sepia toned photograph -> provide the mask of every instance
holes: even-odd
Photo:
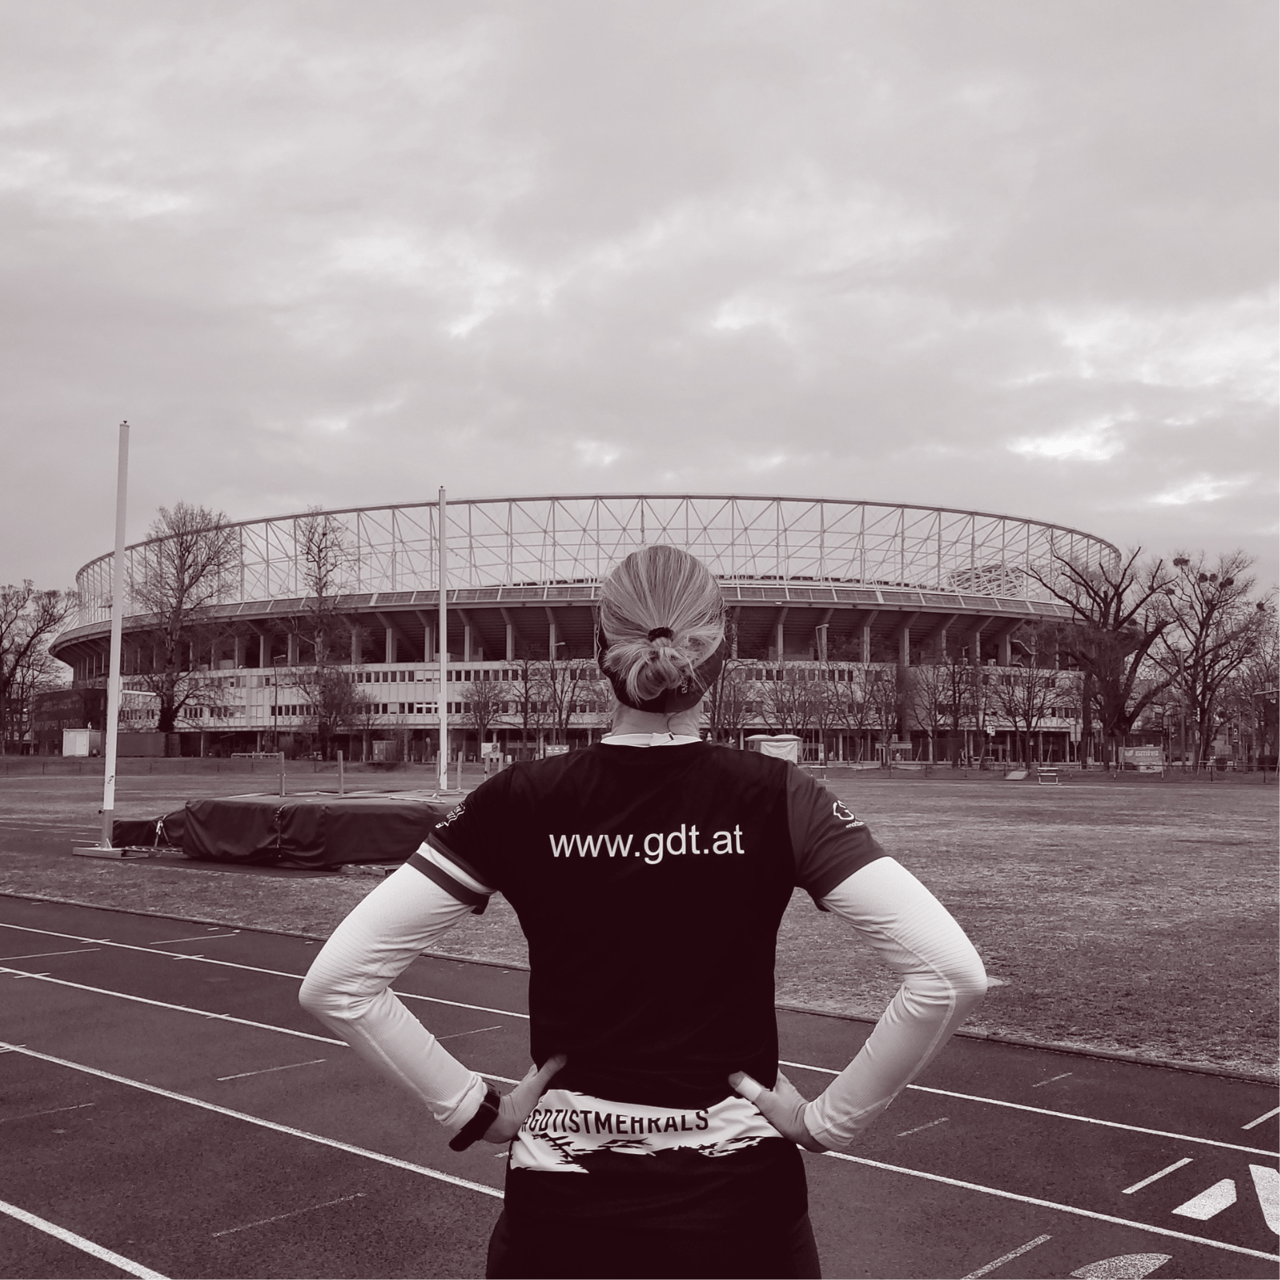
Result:
[[[0,0],[0,1276],[23,1280],[376,1280],[381,1277],[1266,1280],[1280,1267],[1280,549],[1279,294],[1280,10],[1269,0]]]

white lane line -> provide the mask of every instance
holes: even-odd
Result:
[[[529,1021],[530,1015],[526,1013],[471,1004],[418,994],[397,991],[393,993],[400,998],[418,1000],[481,1012],[513,1017]]]
[[[1280,1152],[1253,1148],[1191,1135],[1158,1130],[1016,1103],[1004,1100],[911,1084],[907,1089],[1043,1115],[1156,1136],[1218,1147],[1252,1154],[1276,1157]],[[803,1069],[834,1076],[839,1075],[839,1071],[795,1062],[780,1061],[780,1065]]]
[[[948,1121],[948,1117],[942,1117],[908,1130],[900,1132],[895,1136],[906,1136],[931,1128]]]
[[[205,934],[189,937],[160,940],[148,944],[148,947],[191,941],[204,940],[212,938],[221,938],[226,937],[239,936],[239,931],[232,931],[232,932],[217,934]]]
[[[983,1096],[966,1094],[911,1084],[906,1088],[984,1104],[1018,1109],[1037,1114],[1225,1148],[1251,1154],[1273,1157],[1280,1156],[1280,1152],[1235,1145],[1190,1135],[1139,1127],[1101,1119],[1031,1106]],[[83,941],[89,941],[152,955],[167,955],[179,960],[190,960],[290,979],[300,983],[305,976],[246,964],[179,953],[156,952],[150,948],[115,942],[110,939],[94,939],[0,922],[0,927]],[[526,1013],[398,991],[392,991],[398,998],[424,1001],[459,1008],[528,1020],[530,1015]],[[781,1061],[779,1064],[837,1077],[840,1071],[804,1063]],[[518,1083],[486,1072],[479,1072],[489,1078],[508,1083]],[[210,1015],[229,1019],[231,1015]],[[289,1032],[300,1036],[307,1033]]]
[[[1191,1158],[1182,1158],[1142,1180],[1122,1190],[1121,1194],[1130,1195],[1142,1189],[1167,1175],[1192,1162]]]
[[[1038,1237],[994,1260],[965,1276],[962,1280],[977,1280],[1010,1261],[1028,1252],[1053,1238],[1046,1234]]]
[[[1201,1221],[1207,1221],[1236,1203],[1237,1193],[1234,1180],[1227,1177],[1207,1188],[1196,1196],[1173,1209],[1172,1213]]]
[[[71,1110],[82,1109],[94,1106],[93,1102],[44,1110],[32,1113],[0,1119],[0,1124],[24,1120],[46,1115],[66,1112]]]
[[[0,966],[0,974],[7,973],[14,977],[34,978],[57,985],[174,1011],[186,1013],[206,1018],[345,1047],[349,1047],[345,1041],[271,1024],[267,1024],[222,1013],[217,1013],[107,989],[98,988],[53,977],[48,974],[32,974]],[[520,1082],[491,1072],[477,1070],[477,1074],[489,1079],[514,1085]]]
[[[1043,1086],[1071,1076],[1073,1072],[1065,1072],[1058,1075],[1054,1076],[1038,1082],[1030,1086],[1034,1088],[1044,1087]]]
[[[357,1198],[363,1198],[366,1193],[356,1193],[337,1199],[299,1209],[218,1232],[212,1233],[213,1239],[256,1227],[276,1222],[327,1207],[352,1201]]]
[[[84,1073],[261,1127],[366,1158],[430,1178],[475,1191],[499,1199],[504,1198],[501,1190],[394,1157],[211,1103],[198,1098],[173,1092],[154,1085],[16,1045],[7,1045],[10,1049],[30,1057]]]
[[[100,827],[90,827],[86,825],[54,824],[36,821],[16,819],[7,819],[0,823],[0,827],[26,827],[36,830],[55,832],[76,831],[93,831],[100,834]]]
[[[1172,1256],[1160,1253],[1120,1255],[1090,1263],[1069,1273],[1073,1280],[1143,1280],[1170,1260]]]
[[[897,1166],[839,1152],[826,1152],[828,1157],[863,1165],[885,1171],[898,1173],[1001,1198],[1179,1239],[1231,1252],[1280,1263],[1280,1254],[1271,1254],[1222,1241],[1181,1232],[1147,1223],[1123,1218],[939,1175]]]
[[[69,1230],[6,1202],[0,1201],[1,1212],[60,1240],[141,1280],[167,1280],[162,1274],[150,1269]]]
[[[82,954],[96,951],[100,949],[96,947],[38,953],[34,953],[12,956],[0,956],[0,961],[17,960],[23,960],[33,958],[41,958],[74,954]]]
[[[224,1021],[332,1044],[345,1045],[345,1041],[241,1018],[228,1014],[211,1012],[131,994],[104,989],[53,977],[47,974],[29,974],[0,965],[0,973],[7,973],[15,977],[26,977],[99,995],[103,995],[160,1008],[192,1014],[215,1020]]]
[[[1242,1130],[1249,1130],[1259,1125],[1267,1120],[1280,1114],[1280,1107],[1277,1107],[1258,1117],[1254,1120],[1242,1126]]]
[[[453,1038],[457,1038],[494,1030],[502,1029],[500,1024],[496,1026],[486,1027],[458,1033],[453,1033],[449,1035],[437,1037],[437,1039],[441,1041]]]
[[[220,1082],[290,1069],[308,1065],[314,1065],[328,1061],[327,1059],[318,1059],[300,1063],[288,1064],[215,1078]]]
[[[152,947],[121,943],[107,938],[84,938],[79,936],[0,922],[0,927],[79,941],[92,942],[151,955],[163,955],[179,960],[199,962],[289,979],[301,983],[304,975],[184,953],[155,952]],[[443,1005],[528,1020],[530,1015],[526,1013],[411,993],[395,991],[395,995],[402,999],[420,1000]],[[428,953],[424,958],[431,958]]]
[[[1273,1168],[1250,1164],[1250,1169],[1259,1203],[1268,1227],[1275,1233],[1280,1234],[1280,1172]]]

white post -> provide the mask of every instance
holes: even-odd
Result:
[[[101,846],[105,849],[111,848],[116,774],[118,722],[120,703],[120,683],[124,581],[124,563],[128,460],[129,424],[124,420],[119,428],[118,463],[115,545],[113,563],[112,614],[105,733],[105,756]]]
[[[439,659],[438,667],[440,692],[438,701],[440,745],[438,755],[438,775],[439,791],[444,792],[449,790],[448,764],[448,746],[449,742],[447,673],[448,663],[446,491],[442,485],[439,490],[438,526],[439,578],[439,610],[438,633]]]

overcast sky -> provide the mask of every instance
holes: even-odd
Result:
[[[1044,519],[1156,551],[1249,549],[1267,586],[1277,578],[1276,267],[1277,9],[1272,0],[835,0],[519,0],[200,3],[0,0],[0,362],[0,580],[61,586],[112,543],[117,422],[133,424],[129,540],[142,537],[158,506],[184,498],[242,519],[302,509],[453,497],[634,491],[786,494],[944,505]]]

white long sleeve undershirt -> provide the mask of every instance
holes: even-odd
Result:
[[[886,856],[859,869],[823,899],[823,905],[846,920],[904,981],[855,1059],[805,1111],[806,1124],[815,1138],[829,1149],[846,1149],[937,1053],[986,992],[986,975],[977,953],[950,914],[910,872]],[[476,1113],[487,1089],[482,1077],[454,1058],[390,990],[390,984],[417,956],[435,943],[471,909],[416,870],[406,865],[382,882],[348,915],[318,954],[303,982],[299,1002],[375,1067],[419,1098],[442,1125],[455,1133]]]
[[[452,1056],[390,990],[390,985],[409,964],[472,910],[408,864],[386,878],[344,919],[315,958],[301,986],[300,1003],[380,1071],[418,1097],[445,1128],[456,1134],[478,1110],[488,1089],[482,1077]]]
[[[925,886],[895,860],[885,857],[866,865],[825,896],[823,905],[850,923],[858,933],[904,981],[854,1060],[805,1111],[805,1123],[813,1137],[829,1149],[843,1150],[886,1109],[901,1090],[927,1066],[966,1017],[977,1009],[987,989],[987,978],[980,958],[960,926]]]

